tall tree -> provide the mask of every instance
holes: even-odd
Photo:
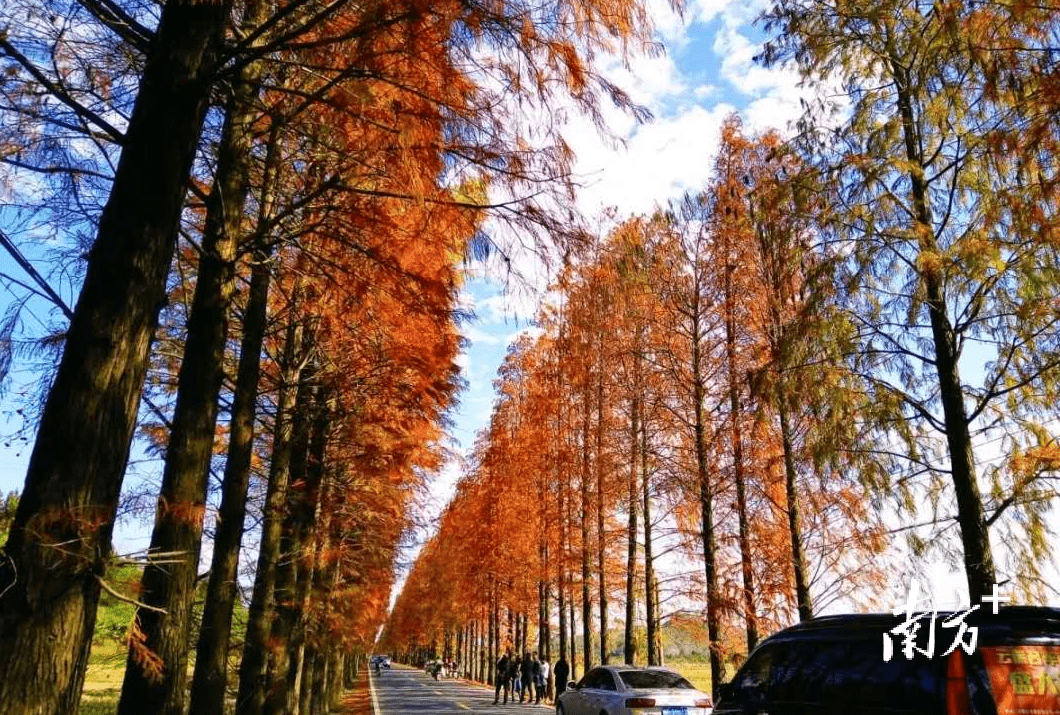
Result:
[[[710,220],[713,250],[718,260],[718,296],[722,306],[724,332],[725,376],[728,405],[728,432],[733,485],[735,489],[738,525],[738,542],[741,560],[742,596],[748,652],[757,645],[758,635],[754,574],[751,555],[747,469],[749,462],[745,456],[744,433],[748,398],[745,378],[749,348],[746,332],[742,330],[749,307],[744,300],[746,285],[743,271],[737,272],[737,267],[746,264],[751,243],[744,192],[741,152],[742,148],[732,135],[738,130],[738,120],[731,116],[722,127],[722,141],[715,162],[715,173],[711,189],[712,209]]]
[[[7,675],[0,687],[0,713],[73,713],[78,707],[100,590],[99,575],[104,572],[117,503],[131,443],[151,339],[165,295],[165,282],[173,252],[186,183],[194,159],[230,3],[194,4],[168,2],[163,6],[156,37],[150,46],[134,108],[122,141],[122,152],[67,337],[64,353],[43,413],[18,510],[0,565],[0,663]]]
[[[841,81],[854,101],[833,142],[814,141],[806,145],[807,157],[832,180],[836,199],[832,230],[849,245],[844,299],[859,330],[856,368],[875,393],[884,442],[901,445],[907,469],[927,472],[952,495],[970,597],[976,603],[998,579],[989,529],[1010,509],[1034,532],[1041,531],[1050,496],[1034,492],[1034,480],[1004,467],[983,475],[977,466],[976,447],[985,440],[1000,440],[1009,454],[1042,446],[1040,429],[1024,429],[1025,423],[1040,423],[1039,412],[1054,392],[1057,372],[1056,314],[1041,308],[1053,299],[1058,256],[1049,243],[1035,239],[1054,212],[1048,193],[1053,178],[1027,173],[1027,166],[999,147],[998,137],[1010,134],[1021,116],[1016,107],[993,101],[989,83],[982,82],[972,44],[950,31],[978,13],[972,5],[941,10],[902,0],[869,11],[848,2],[780,2],[764,18],[775,36],[764,56],[770,63],[793,59],[804,76],[815,80],[831,74]],[[1036,559],[1022,559],[1015,575],[1037,576],[1025,566]],[[817,128],[819,116],[807,115],[806,127]],[[804,137],[822,139],[823,133],[809,130]]]
[[[176,402],[167,447],[150,551],[175,555],[164,564],[146,563],[141,584],[141,600],[151,608],[140,609],[135,617],[144,636],[143,646],[159,657],[165,666],[161,675],[143,666],[136,650],[130,650],[118,711],[120,715],[136,712],[180,714],[185,710],[187,667],[192,602],[196,585],[208,482],[218,411],[218,400],[223,378],[230,303],[235,287],[235,266],[243,224],[244,208],[250,187],[251,145],[257,112],[253,102],[259,90],[259,63],[248,63],[234,76],[217,156],[217,167],[207,205],[194,292],[178,379]],[[243,32],[252,33],[267,15],[267,3],[259,1],[248,4]]]
[[[652,346],[657,356],[657,367],[669,387],[680,399],[673,405],[691,443],[693,462],[690,493],[699,505],[699,542],[704,568],[707,623],[713,694],[723,680],[723,657],[721,640],[722,588],[719,572],[717,506],[721,486],[711,444],[715,429],[708,400],[716,382],[718,341],[714,336],[723,334],[710,288],[711,239],[708,229],[709,204],[705,193],[687,197],[671,216],[660,215],[642,229],[646,242],[653,242],[652,254],[653,282],[659,285],[659,310],[653,335],[664,337]]]

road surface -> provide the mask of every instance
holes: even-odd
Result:
[[[476,713],[486,715],[510,715],[522,713],[540,715],[554,711],[550,706],[513,703],[509,701],[507,705],[493,705],[493,691],[461,680],[445,679],[436,681],[421,670],[396,669],[385,670],[379,675],[370,672],[373,694],[373,705],[377,715],[431,715]]]

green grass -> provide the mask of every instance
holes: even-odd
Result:
[[[677,671],[691,682],[695,687],[701,691],[709,694],[711,691],[711,668],[709,662],[679,662],[675,661],[665,663],[665,667]]]
[[[124,642],[134,611],[133,606],[103,593],[100,600],[88,669],[85,680],[80,712],[84,715],[111,715],[116,712],[125,670],[127,650]],[[140,578],[140,569],[135,566],[125,566],[108,571],[107,580],[121,593],[134,593]]]
[[[103,592],[100,601],[80,711],[84,715],[111,715],[116,712],[126,665],[127,649],[125,642],[134,612],[134,607]],[[120,593],[135,596],[141,577],[139,566],[124,566],[108,571],[107,580]],[[247,608],[237,600],[233,617],[232,641],[240,644],[246,632]],[[239,649],[233,648],[228,671],[231,686],[235,687],[239,664]],[[206,583],[203,581],[194,607],[193,622],[199,622]],[[195,658],[194,639],[189,646],[188,671],[190,684]]]
[[[126,663],[126,648],[116,641],[97,639],[93,645],[83,691],[80,712],[84,715],[111,715],[116,712]]]

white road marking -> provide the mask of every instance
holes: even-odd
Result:
[[[371,671],[370,668],[368,676],[369,682],[371,699],[375,715],[382,715],[382,712],[379,706],[373,679],[371,675]]]

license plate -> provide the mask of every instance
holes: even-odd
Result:
[[[663,707],[661,715],[687,715],[687,708],[683,707]]]

